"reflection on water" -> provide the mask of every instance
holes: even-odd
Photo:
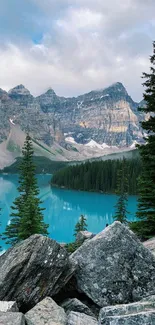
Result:
[[[43,202],[43,207],[47,208],[44,212],[45,222],[49,224],[49,229],[50,237],[60,242],[71,242],[73,239],[73,234],[75,225],[80,215],[83,214],[87,217],[88,230],[96,233],[105,228],[106,223],[111,224],[113,221],[114,208],[117,199],[116,195],[105,195],[97,193],[91,193],[60,189],[50,187],[50,183],[51,175],[38,175],[38,182],[40,190],[40,197]],[[1,213],[2,227],[2,232],[10,221],[9,214],[10,216],[10,207],[15,198],[18,194],[17,190],[18,180],[18,175],[0,175],[0,205],[2,209]],[[131,212],[127,219],[131,220],[135,219],[136,205],[137,204],[135,196],[129,196],[129,205],[128,210]],[[6,248],[5,242],[1,242],[4,249]]]

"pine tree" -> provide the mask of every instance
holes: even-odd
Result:
[[[131,229],[136,231],[138,235],[145,239],[149,238],[155,235],[155,41],[153,44],[153,54],[150,58],[151,66],[150,73],[143,73],[143,78],[147,79],[143,85],[146,88],[143,96],[145,103],[144,107],[139,108],[140,111],[147,113],[147,119],[141,123],[143,129],[146,134],[144,138],[145,142],[146,143],[139,146],[139,150],[141,157],[143,167],[142,168],[142,174],[140,178],[139,187],[139,196],[138,209],[137,216],[139,221],[131,224]]]
[[[73,253],[75,251],[82,245],[83,241],[81,240],[77,240],[77,235],[80,231],[84,231],[87,230],[87,226],[86,219],[84,216],[85,215],[81,215],[78,222],[76,223],[74,231],[74,235],[76,240],[73,242],[65,245],[65,247],[69,253]]]
[[[123,159],[121,166],[118,172],[117,181],[117,191],[118,199],[117,203],[115,207],[116,211],[115,214],[114,219],[121,222],[122,223],[126,223],[127,221],[127,216],[128,210],[127,212],[128,196],[128,189],[129,185],[128,178],[128,172],[127,168],[126,159]]]
[[[43,222],[42,210],[44,210],[38,205],[40,205],[40,201],[38,197],[35,197],[32,190],[31,189],[27,197],[26,203],[24,207],[23,213],[23,217],[21,219],[19,228],[19,232],[18,237],[22,240],[27,238],[33,234],[47,234],[47,230],[48,226]]]
[[[39,193],[39,189],[37,183],[35,175],[35,167],[33,161],[33,147],[31,139],[28,133],[23,147],[22,154],[23,155],[21,164],[19,170],[20,175],[19,178],[19,184],[18,188],[19,196],[15,200],[13,206],[12,205],[11,221],[10,225],[7,225],[4,235],[7,240],[7,244],[13,245],[19,241],[27,238],[31,235],[35,233],[46,235],[48,234],[47,229],[47,225],[44,224],[43,220],[43,216],[41,210],[45,210],[39,206],[42,202],[38,198]]]
[[[84,216],[85,215],[81,215],[79,220],[75,226],[74,232],[74,236],[76,237],[78,233],[78,232],[87,230],[87,226],[86,219]]]

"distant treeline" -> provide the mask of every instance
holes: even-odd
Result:
[[[52,180],[52,185],[55,185],[59,187],[64,187],[70,189],[82,190],[87,191],[94,191],[106,193],[115,193],[117,188],[117,176],[122,164],[122,160],[108,160],[106,161],[88,162],[78,165],[70,166],[62,169],[58,171],[53,175]],[[138,194],[138,178],[141,172],[141,162],[139,158],[133,159],[126,160],[128,177],[129,183],[129,194]]]
[[[34,156],[33,159],[33,161],[36,167],[35,173],[38,174],[47,173],[52,174],[58,170],[67,166],[67,164],[66,162],[58,161],[52,161],[49,159],[45,157],[41,156]],[[6,167],[2,170],[0,170],[0,173],[9,173],[14,174],[19,173],[19,167],[21,162],[21,158],[17,158],[17,160],[11,165],[7,167]]]

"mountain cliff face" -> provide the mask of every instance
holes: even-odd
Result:
[[[20,85],[9,91],[8,93],[0,89],[0,142],[6,140],[9,134],[11,128],[11,124],[14,125],[19,125],[24,132],[29,131],[34,138],[39,140],[40,139],[47,144],[51,146],[53,142],[54,129],[53,128],[54,123],[53,118],[51,114],[46,114],[40,109],[40,105],[36,100],[24,86]]]
[[[117,83],[107,88],[93,91],[77,97],[69,98],[60,97],[55,94],[54,90],[50,89],[44,94],[35,98],[30,93],[23,85],[19,85],[8,92],[0,89],[0,142],[4,141],[9,135],[11,124],[20,126],[25,133],[28,129],[35,139],[43,141],[46,145],[51,146],[55,141],[69,149],[69,142],[81,144],[87,144],[92,143],[105,144],[109,146],[115,146],[124,147],[131,146],[136,141],[141,141],[142,137],[139,121],[145,117],[137,111],[138,104],[133,101],[121,83]]]

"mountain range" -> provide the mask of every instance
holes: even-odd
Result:
[[[0,150],[1,158],[0,167],[9,163],[21,154],[21,148],[23,144],[26,132],[29,131],[33,140],[36,155],[44,155],[53,160],[81,160],[92,157],[98,157],[108,153],[133,149],[136,143],[142,141],[143,135],[140,125],[140,121],[146,118],[143,113],[138,112],[138,106],[146,104],[143,101],[139,103],[133,101],[122,84],[118,82],[105,89],[95,90],[83,95],[76,97],[68,98],[57,96],[53,89],[50,89],[45,93],[37,97],[32,96],[29,90],[22,85],[19,85],[7,92],[4,90],[0,89]]]

